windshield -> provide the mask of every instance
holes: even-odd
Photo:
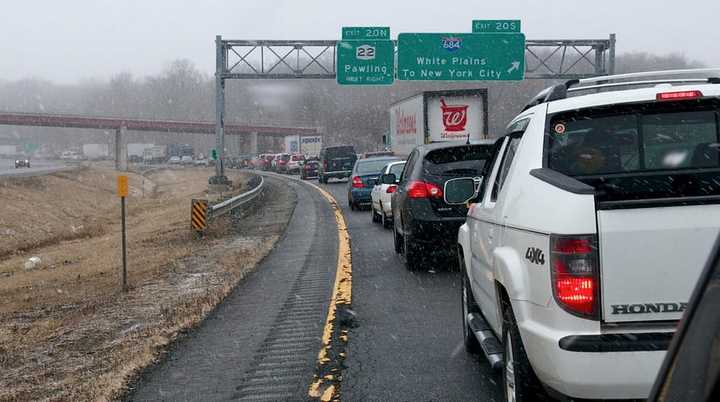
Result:
[[[386,165],[391,161],[398,160],[396,159],[362,159],[357,162],[355,169],[357,173],[361,175],[374,174],[379,174]]]
[[[447,148],[430,151],[425,157],[423,165],[424,170],[428,175],[441,176],[464,176],[475,177],[480,175],[487,160],[491,154],[491,147],[483,145],[471,145],[466,146]]]
[[[405,162],[401,163],[397,163],[391,165],[388,173],[393,174],[397,177],[401,177],[400,176],[405,166]]]

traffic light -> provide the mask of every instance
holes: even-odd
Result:
[[[218,158],[217,150],[216,149],[212,149],[211,154],[211,156],[213,160],[217,160]]]

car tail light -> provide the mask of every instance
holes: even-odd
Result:
[[[656,100],[660,101],[677,100],[693,99],[702,97],[703,95],[701,91],[697,90],[691,90],[689,91],[684,91],[668,92],[658,93],[656,96]]]
[[[354,176],[352,179],[352,187],[355,188],[363,188],[364,186],[362,179],[358,176]]]
[[[596,237],[592,235],[567,236],[551,235],[550,239],[551,247],[550,263],[552,278],[553,295],[556,301],[564,310],[579,317],[598,320],[599,314],[599,262]]]
[[[441,188],[436,184],[423,181],[419,180],[412,180],[408,185],[408,189],[407,193],[409,198],[443,198],[443,192]]]
[[[397,189],[397,185],[391,185],[386,189],[386,193],[395,193]]]

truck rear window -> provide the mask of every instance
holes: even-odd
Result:
[[[557,115],[551,119],[548,146],[548,167],[570,176],[576,177],[635,172],[676,170],[720,167],[717,109],[689,111],[650,111],[638,113],[614,114],[609,115],[577,112]]]
[[[325,153],[325,158],[328,159],[338,158],[353,157],[357,157],[353,146],[341,146],[339,147],[326,148]]]
[[[595,187],[602,201],[613,201],[656,198],[711,196],[720,196],[720,130],[718,126],[720,101],[712,100],[624,105],[571,111],[550,116],[546,141],[545,155],[547,167],[582,181]]]

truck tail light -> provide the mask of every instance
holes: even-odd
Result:
[[[397,189],[397,185],[391,185],[386,189],[386,193],[391,194],[391,193],[395,193]]]
[[[698,90],[691,90],[687,91],[665,92],[656,94],[656,100],[661,101],[682,100],[699,98],[703,96],[702,92]]]
[[[407,193],[409,198],[443,198],[443,192],[441,188],[436,184],[419,180],[412,180],[408,185],[408,189]]]
[[[588,235],[568,236],[564,235],[550,235],[551,251],[550,262],[553,292],[555,300],[564,310],[574,315],[584,318],[598,320],[599,316],[599,262],[596,235]]]
[[[364,188],[364,185],[362,179],[358,176],[354,176],[352,179],[352,187],[355,188]]]

